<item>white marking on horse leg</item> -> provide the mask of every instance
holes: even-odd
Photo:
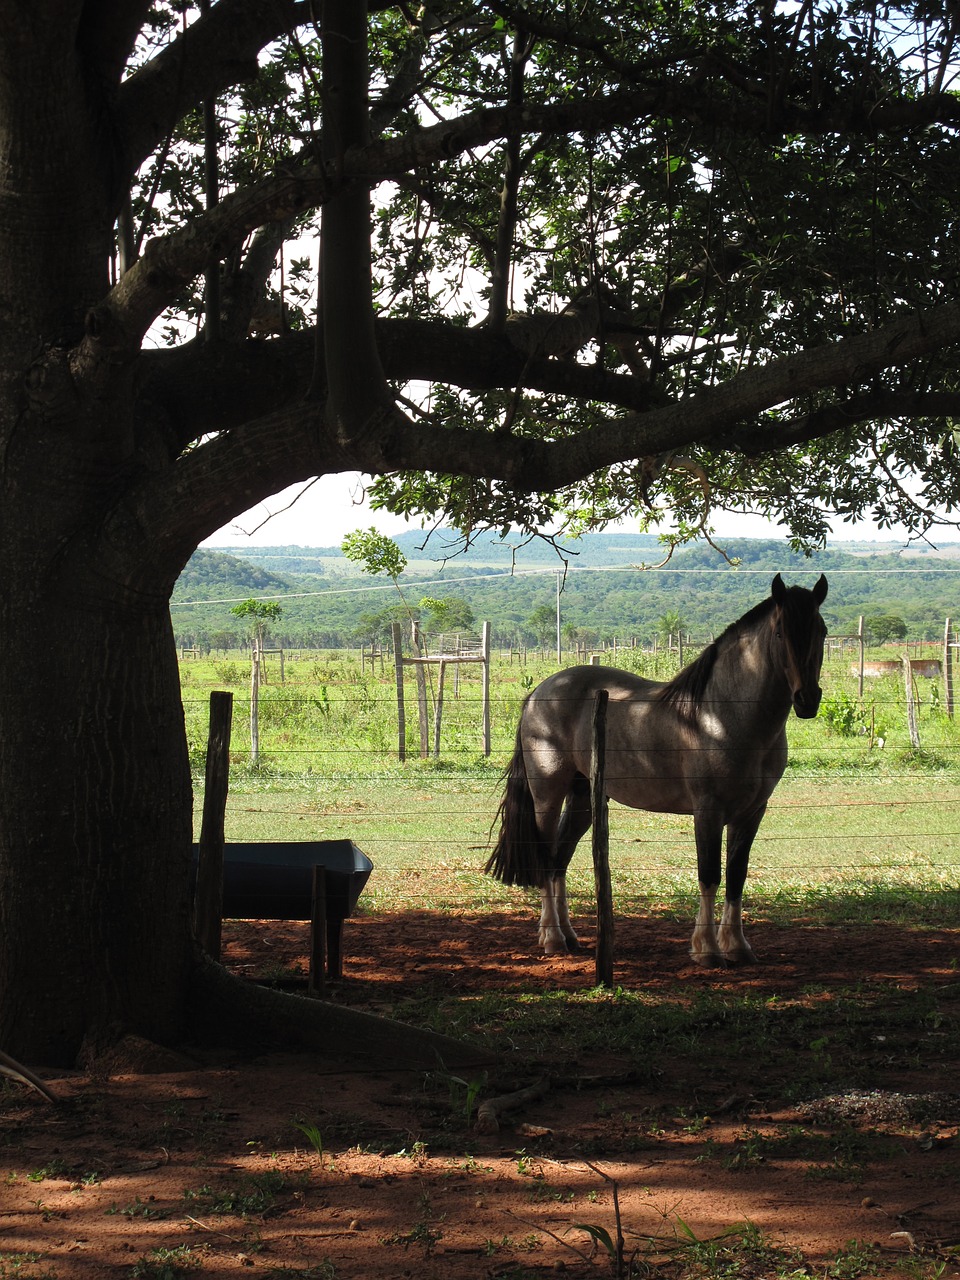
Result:
[[[731,964],[756,963],[756,957],[743,932],[741,910],[741,899],[734,901],[726,900],[724,906],[718,934],[719,947],[726,961]]]
[[[546,955],[563,954],[567,952],[567,942],[562,929],[559,907],[562,898],[564,881],[562,876],[546,876],[540,890],[541,898],[541,913],[539,927],[539,940]]]
[[[578,951],[580,947],[579,940],[570,920],[566,891],[566,877],[565,873],[556,878],[559,886],[556,901],[559,925],[565,941],[566,949],[572,952]]]
[[[691,941],[690,952],[691,959],[697,964],[703,967],[712,967],[723,965],[725,961],[718,942],[715,921],[715,907],[717,886],[706,886],[700,883],[700,905]]]

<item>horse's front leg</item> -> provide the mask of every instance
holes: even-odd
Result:
[[[541,913],[539,927],[539,941],[546,955],[565,954],[579,949],[579,941],[570,921],[566,897],[566,872],[546,875],[541,886]]]
[[[752,844],[766,809],[765,803],[760,809],[742,821],[730,824],[728,828],[725,901],[718,936],[720,949],[729,964],[756,963],[756,955],[744,935],[742,925],[742,894],[747,874]]]
[[[722,844],[722,824],[714,814],[708,812],[695,815],[694,825],[697,853],[700,899],[699,908],[691,941],[690,956],[695,963],[703,967],[721,966],[726,962],[717,937],[715,917],[715,903],[720,881]]]

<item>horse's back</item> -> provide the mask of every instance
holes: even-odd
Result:
[[[588,772],[597,692],[604,690],[609,694],[608,727],[612,728],[626,711],[630,711],[629,720],[635,721],[638,709],[656,706],[664,685],[615,668],[592,665],[567,668],[552,675],[535,688],[526,701],[521,722],[521,740],[524,750],[532,759],[533,772]]]
[[[528,726],[549,729],[593,716],[597,692],[607,691],[611,703],[654,703],[664,688],[662,684],[616,668],[593,665],[581,665],[559,671],[548,677],[529,695],[524,712],[524,720]]]
[[[706,805],[732,813],[764,803],[781,775],[786,755],[783,731],[764,746],[728,734],[710,704],[705,705],[699,722],[686,719],[663,695],[668,686],[618,669],[598,666],[578,666],[554,673],[533,691],[525,704],[520,735],[528,778],[535,793],[550,794],[557,785],[565,789],[575,774],[590,775],[594,722],[596,694],[603,689],[609,693],[606,746],[608,796],[631,807],[678,813],[695,813]]]

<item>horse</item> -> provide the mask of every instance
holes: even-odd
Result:
[[[525,699],[498,815],[501,829],[485,870],[506,884],[540,888],[539,942],[548,956],[579,949],[566,902],[566,872],[578,842],[591,826],[590,774],[596,693],[608,691],[605,786],[608,797],[632,808],[693,815],[700,902],[690,946],[690,958],[701,967],[751,963],[757,959],[743,932],[741,906],[752,843],[787,760],[786,723],[791,707],[801,719],[816,716],[823,692],[819,684],[826,631],[819,609],[828,592],[823,574],[812,589],[785,585],[779,573],[773,578],[770,595],[730,626],[670,682],[658,682],[605,666],[575,666],[550,675]],[[727,832],[725,898],[719,929],[714,916],[720,882],[724,827]]]

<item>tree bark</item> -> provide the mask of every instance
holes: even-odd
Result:
[[[39,584],[31,600],[6,588],[0,608],[0,633],[8,638],[0,671],[0,1014],[0,1042],[25,1061],[50,1065],[73,1064],[86,1043],[93,1047],[127,1030],[170,1044],[182,1036],[192,949],[189,929],[188,862],[191,834],[191,788],[173,639],[163,606],[147,609],[118,595],[97,601],[93,591],[72,592],[56,579]]]
[[[198,959],[190,928],[191,785],[168,600],[178,574],[201,539],[290,482],[340,470],[419,471],[488,479],[517,494],[563,489],[604,468],[693,445],[761,451],[837,429],[853,414],[931,409],[931,391],[864,390],[879,373],[947,353],[960,339],[960,306],[932,288],[903,303],[902,317],[796,348],[668,400],[663,390],[577,362],[578,347],[601,332],[601,318],[579,314],[511,321],[503,335],[442,323],[375,318],[371,298],[369,190],[379,182],[456,160],[471,149],[528,135],[648,124],[654,118],[717,119],[753,140],[762,132],[904,129],[960,116],[952,95],[807,108],[783,101],[771,119],[763,96],[740,94],[689,58],[642,87],[486,108],[368,142],[364,13],[385,1],[325,3],[323,158],[310,141],[268,176],[239,186],[210,211],[147,243],[139,260],[110,288],[115,225],[133,171],[196,103],[253,74],[260,49],[314,9],[295,0],[220,0],[141,70],[123,79],[123,67],[148,8],[144,0],[67,0],[55,6],[17,4],[0,47],[0,795],[0,1045],[30,1063],[67,1064],[126,1031],[170,1043],[203,1026],[223,1037],[271,1035],[383,1054],[381,1024],[253,992]],[[297,217],[330,201],[323,249],[326,382],[313,383],[313,340],[290,335],[268,352],[253,344],[196,344],[175,352],[141,350],[143,336],[212,258],[221,260],[264,224]],[[522,386],[587,402],[583,420],[538,433],[491,431],[470,421],[404,418],[386,377],[401,383],[426,378],[470,389]],[[456,1051],[423,1034],[409,1033],[410,1058],[453,1060]],[[812,397],[806,419],[750,426],[771,409]],[[845,386],[843,410],[834,421],[816,397]],[[937,413],[956,411],[948,378],[938,392]],[[511,204],[503,221],[502,279],[507,271]]]

